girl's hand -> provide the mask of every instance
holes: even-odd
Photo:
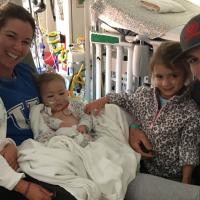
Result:
[[[182,182],[186,184],[191,184],[192,178],[193,167],[194,168],[192,165],[184,165],[183,168]]]
[[[18,168],[17,157],[17,149],[15,145],[11,143],[9,143],[9,145],[8,143],[0,153],[7,161],[10,166],[15,170]]]
[[[104,107],[107,102],[108,104],[108,99],[105,95],[105,97],[103,97],[97,100],[91,102],[85,105],[85,106],[84,110],[86,114],[94,114],[95,116],[99,114],[100,112]]]
[[[140,153],[143,159],[149,159],[153,158],[152,146],[150,142],[146,136],[141,130],[133,128],[130,128],[129,135],[129,143],[132,148],[137,152]]]

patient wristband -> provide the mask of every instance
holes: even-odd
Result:
[[[140,129],[140,125],[136,124],[130,124],[129,127],[130,128]]]

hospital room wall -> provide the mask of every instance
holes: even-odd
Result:
[[[72,0],[72,38],[73,42],[76,42],[76,39],[80,36],[84,36],[84,10],[83,5],[79,5],[77,0]]]
[[[66,43],[68,44],[76,42],[77,37],[82,36],[84,36],[84,9],[82,5],[77,4],[77,0],[67,0],[55,1],[55,5],[54,9],[56,17],[56,18],[55,22],[53,19],[49,0],[45,0],[45,2],[47,8],[45,12],[39,13],[39,17],[41,25],[42,26],[49,32],[54,31],[58,31],[65,35],[66,39]]]

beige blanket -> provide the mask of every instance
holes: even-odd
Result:
[[[180,26],[185,24],[192,17],[200,13],[200,7],[187,0],[173,0],[181,5],[185,8],[185,12],[175,13],[158,13],[150,11],[141,6],[140,0],[90,0],[91,9],[92,21],[97,21],[98,18],[106,22],[110,25],[119,28],[124,28],[132,31],[137,34],[144,35],[151,39],[161,37],[167,32]]]

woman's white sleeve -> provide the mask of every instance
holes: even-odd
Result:
[[[9,190],[13,190],[13,189],[19,181],[20,179],[24,177],[24,174],[23,173],[19,173],[14,170],[9,166],[7,162],[1,154],[0,157],[0,186],[1,186],[8,189]]]
[[[19,181],[20,179],[24,177],[24,175],[23,173],[19,173],[12,169],[9,165],[5,159],[1,154],[0,157],[0,186],[1,186],[8,189],[9,190],[13,190],[13,189]],[[11,143],[15,144],[15,143],[12,139],[8,138],[6,138],[7,116],[7,114],[2,100],[0,97],[0,151],[2,151],[5,146],[9,143]]]

